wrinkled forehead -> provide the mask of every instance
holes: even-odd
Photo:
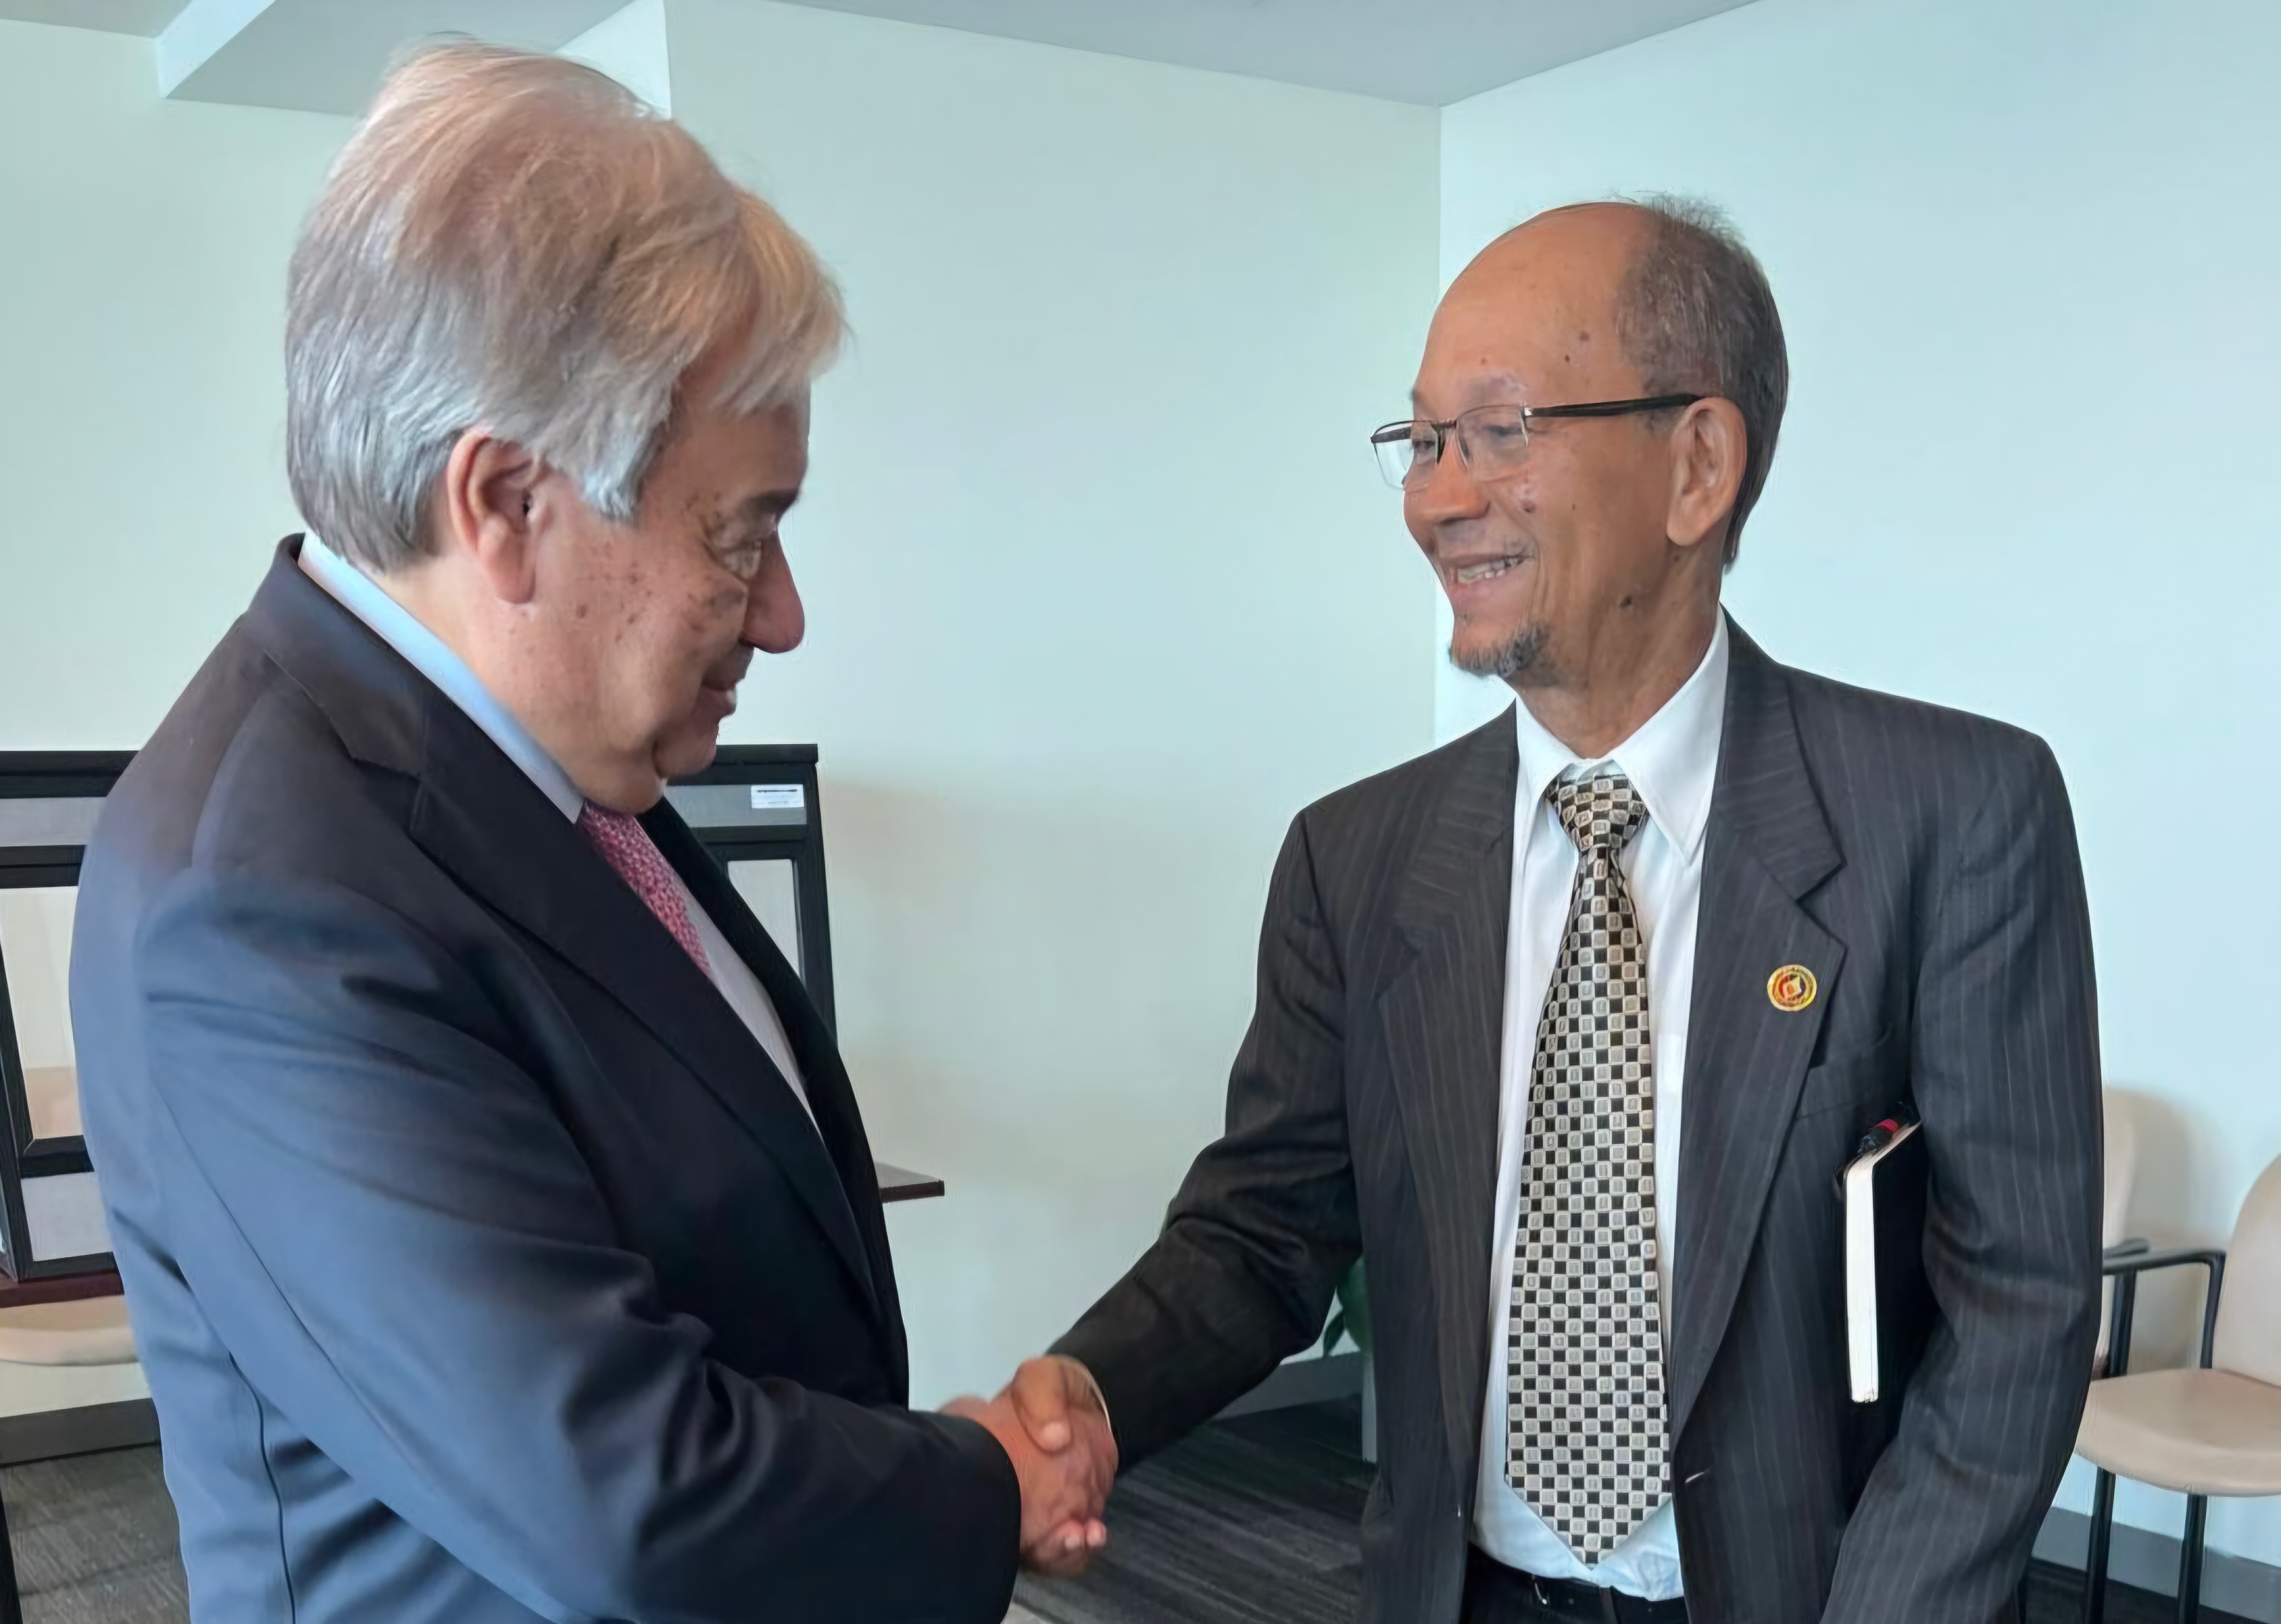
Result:
[[[1614,398],[1636,393],[1637,371],[1625,357],[1617,322],[1618,298],[1633,260],[1641,229],[1628,210],[1574,209],[1539,217],[1490,244],[1456,279],[1435,312],[1413,395],[1418,409],[1443,416],[1496,400],[1540,405]]]

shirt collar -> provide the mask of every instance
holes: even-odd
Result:
[[[460,657],[363,570],[332,551],[312,532],[302,540],[298,561],[303,571],[450,698],[500,748],[567,818],[576,821],[585,799],[561,767],[486,688]]]
[[[1603,756],[1585,762],[1537,722],[1524,701],[1514,706],[1520,767],[1519,789],[1526,805],[1537,805],[1556,780],[1573,771],[1611,763],[1623,770],[1645,805],[1651,820],[1684,856],[1692,859],[1699,849],[1707,824],[1722,731],[1730,643],[1724,612],[1720,613],[1705,657],[1685,684],[1627,739]]]

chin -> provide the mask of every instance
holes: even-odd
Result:
[[[1515,627],[1459,626],[1452,637],[1448,656],[1454,667],[1471,675],[1508,680],[1522,677],[1540,664],[1548,637],[1544,626],[1526,624]]]
[[[696,772],[712,764],[718,752],[717,731],[708,728],[677,732],[661,739],[653,755],[659,777],[670,780]]]

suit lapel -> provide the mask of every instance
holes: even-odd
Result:
[[[1799,902],[1843,862],[1805,768],[1788,689],[1779,669],[1731,623],[1732,652],[1719,765],[1706,837],[1682,1109],[1670,1358],[1670,1432],[1674,1441],[1682,1434],[1728,1326],[1808,1063],[1843,963],[1844,947],[1810,917]],[[1819,983],[1814,1001],[1793,1013],[1776,1007],[1768,986],[1776,970],[1802,964]]]
[[[1475,1465],[1485,1369],[1507,940],[1512,887],[1513,800],[1519,769],[1517,741],[1509,713],[1473,733],[1402,882],[1395,919],[1413,955],[1380,995],[1379,1009],[1433,1266],[1436,1345],[1450,1454],[1463,1494]]]
[[[472,893],[552,948],[615,999],[677,1056],[776,1162],[849,1271],[866,1302],[879,1308],[866,1247],[830,1154],[785,1081],[712,985],[567,818],[456,705],[299,569],[296,538],[283,543],[247,617],[248,631],[313,698],[355,758],[414,781],[408,833]],[[787,1001],[806,1012],[805,998],[788,1001],[770,988],[795,1032]]]
[[[728,879],[721,866],[667,801],[662,800],[640,821],[713,923],[757,978],[785,1030],[816,1124],[809,1137],[820,1134],[833,1167],[842,1202],[862,1241],[866,1282],[893,1337],[898,1371],[904,1357],[899,1307],[873,1157],[854,1095],[834,1039],[793,968]],[[766,1082],[789,1093],[789,1087],[769,1064]]]
[[[698,966],[673,943],[636,894],[483,732],[439,692],[431,699],[426,764],[413,813],[411,835],[467,887],[557,952],[611,995],[682,1061],[777,1164],[876,1310],[868,1259],[847,1200],[823,1141],[785,1081]]]

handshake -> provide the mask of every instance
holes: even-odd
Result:
[[[1108,1543],[1102,1512],[1117,1468],[1117,1453],[1104,1403],[1091,1373],[1073,1359],[1048,1355],[1024,1362],[1010,1384],[992,1401],[963,1396],[944,1406],[944,1412],[978,1422],[990,1432],[1008,1454],[1019,1481],[1022,1506],[1020,1538],[1025,1566],[1053,1577],[1074,1575]]]

